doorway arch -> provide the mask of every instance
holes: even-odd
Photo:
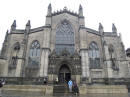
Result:
[[[61,66],[59,70],[58,79],[59,77],[59,82],[62,83],[68,82],[71,78],[71,71],[69,67],[65,64]]]

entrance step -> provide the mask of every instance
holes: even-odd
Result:
[[[68,87],[66,84],[61,84],[63,85],[54,85],[53,90],[53,94],[54,96],[59,95],[65,95],[69,94]]]

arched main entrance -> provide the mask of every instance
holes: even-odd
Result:
[[[62,65],[59,70],[58,79],[59,77],[59,82],[62,83],[68,82],[71,78],[71,72],[68,66],[66,65]]]

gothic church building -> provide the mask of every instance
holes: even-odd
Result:
[[[104,32],[103,27],[101,23],[99,23],[99,29],[98,31],[85,27],[85,19],[83,15],[83,9],[80,4],[78,13],[70,12],[66,7],[62,10],[56,12],[52,12],[51,4],[49,4],[46,19],[45,25],[37,28],[31,28],[30,20],[27,23],[25,29],[16,29],[16,21],[14,21],[11,27],[11,31],[7,31],[3,45],[0,58],[0,77],[44,77],[48,79],[48,81],[52,81],[58,77],[60,82],[68,81],[70,79],[76,80],[77,84],[83,81],[87,82],[88,79],[99,78],[121,78],[128,77],[129,70],[128,67],[128,63],[126,59],[125,49],[120,36],[117,32],[117,30],[114,24],[112,24],[112,32]]]

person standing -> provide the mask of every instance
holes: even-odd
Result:
[[[75,95],[78,95],[79,93],[79,89],[77,84],[74,80],[73,85],[73,91]]]
[[[73,83],[70,79],[68,83],[69,88],[69,92],[72,92],[72,89]]]
[[[0,80],[0,88],[4,86],[5,84],[5,80]]]
[[[56,79],[56,84],[58,84],[59,80],[58,81],[58,76]]]

